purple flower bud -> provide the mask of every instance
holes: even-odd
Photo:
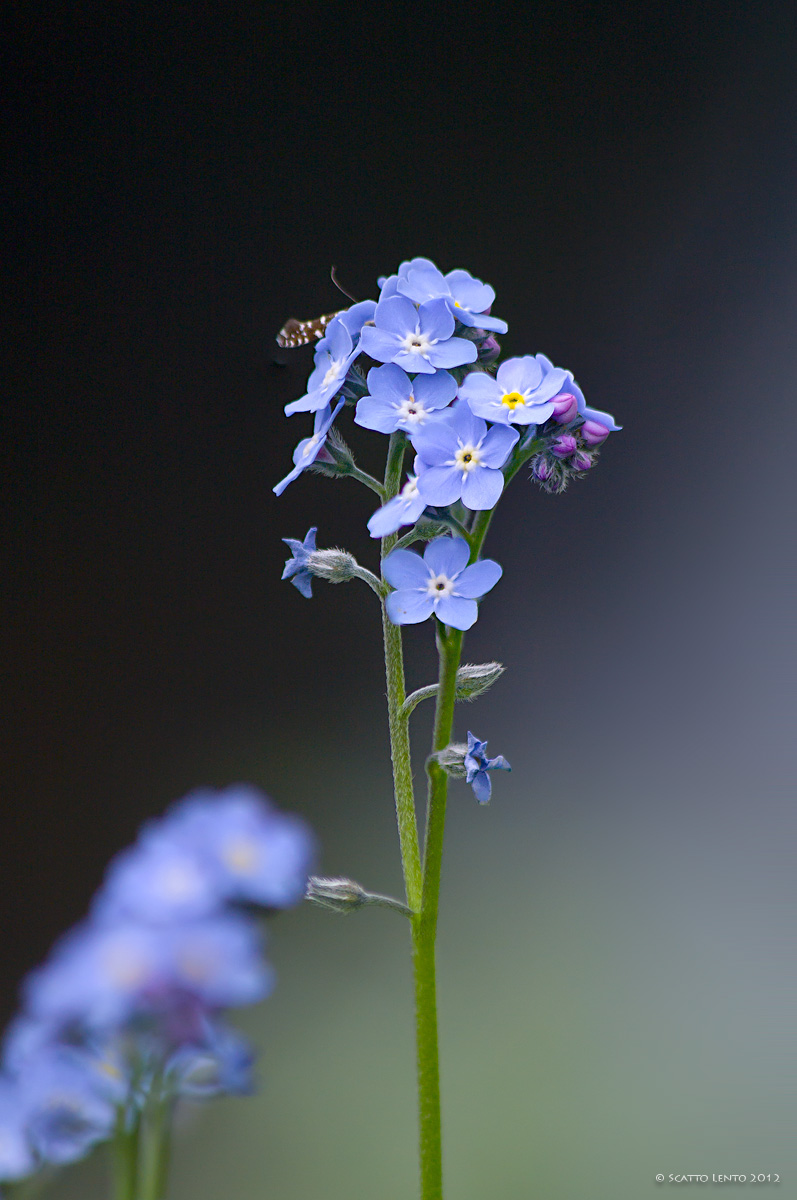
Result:
[[[558,437],[551,446],[551,453],[556,457],[562,459],[568,457],[576,451],[577,447],[576,439],[571,435],[565,434]]]
[[[572,466],[577,470],[585,471],[589,469],[593,466],[593,460],[586,454],[582,452],[577,452],[574,457]]]
[[[548,464],[543,456],[539,456],[532,462],[532,474],[534,478],[541,482],[547,480],[550,474],[550,469]]]
[[[590,446],[599,444],[605,440],[610,431],[603,425],[593,420],[587,419],[579,431],[584,442]]]
[[[578,411],[578,402],[576,396],[571,393],[564,392],[554,397],[551,402],[554,405],[553,420],[560,424],[568,424],[574,419]]]
[[[493,335],[486,337],[481,347],[478,352],[478,360],[483,363],[488,363],[493,361],[498,358],[501,352],[501,348],[499,343]]]

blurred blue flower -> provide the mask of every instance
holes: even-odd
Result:
[[[226,901],[249,903],[271,907],[286,907],[296,904],[303,898],[314,855],[314,841],[304,822],[271,806],[262,794],[248,785],[234,785],[218,793],[202,790],[190,795],[167,811],[164,824],[170,835],[191,849],[214,875],[219,893]]]
[[[468,749],[464,759],[464,764],[466,771],[466,782],[472,786],[476,798],[481,805],[489,802],[491,795],[491,780],[486,772],[497,769],[512,770],[509,764],[501,755],[489,760],[486,754],[487,741],[479,741],[469,730],[468,735]]]
[[[151,927],[131,921],[107,925],[89,921],[74,929],[56,945],[47,962],[28,977],[24,991],[27,1009],[32,1016],[57,1028],[73,1024],[96,1030],[117,1028],[137,1018],[167,1019],[204,1008],[217,1009],[254,1003],[269,993],[272,983],[272,973],[263,960],[257,925],[241,915],[226,913],[201,920]]]
[[[109,1137],[116,1121],[116,1105],[125,1092],[124,1082],[102,1074],[92,1057],[75,1050],[55,1046],[32,1057],[19,1077],[18,1084],[21,1104],[26,1116],[26,1127],[30,1141],[43,1163],[64,1164],[81,1158],[92,1145]]]
[[[374,326],[366,326],[362,332],[359,348],[371,357],[382,363],[392,362],[412,373],[432,374],[438,368],[450,368],[475,361],[477,356],[476,344],[466,339],[452,336],[455,323],[444,300],[438,299],[423,303],[417,308],[404,296],[394,295],[379,301],[374,316]]]
[[[316,550],[316,541],[317,527],[312,527],[307,533],[303,542],[289,538],[282,539],[288,546],[292,553],[292,557],[286,561],[281,580],[289,579],[302,595],[308,598],[312,598],[312,576],[306,564],[310,554]]]
[[[314,422],[314,431],[312,436],[301,441],[297,446],[293,455],[294,469],[276,485],[271,489],[279,497],[291,481],[292,482],[322,454],[327,434],[345,401],[341,400],[333,410],[332,405],[323,410],[316,411]]]
[[[409,433],[427,423],[438,411],[447,407],[457,394],[457,381],[446,371],[439,371],[432,375],[418,374],[412,382],[403,368],[391,363],[370,369],[367,378],[369,393],[358,401],[354,422],[364,427],[384,433],[391,433],[400,428]]]
[[[395,590],[388,595],[386,603],[389,618],[396,625],[417,623],[428,619],[433,613],[444,623],[460,630],[468,630],[479,616],[476,600],[488,592],[500,579],[503,569],[493,560],[479,560],[468,567],[469,547],[463,539],[443,537],[429,543],[422,558],[417,553],[402,549],[395,550],[386,556],[382,565],[384,578]]]
[[[473,414],[465,402],[460,400],[438,419],[419,428],[410,438],[419,457],[427,468],[419,478],[418,487],[427,504],[445,506],[461,498],[465,505],[474,510],[491,509],[497,502],[505,485],[501,469],[519,438],[519,431],[505,425],[494,425],[488,430],[485,421]]]
[[[177,1094],[197,1098],[207,1098],[221,1094],[240,1095],[251,1094],[254,1089],[253,1069],[255,1056],[251,1043],[240,1033],[219,1021],[204,1024],[202,1037],[198,1042],[181,1046],[169,1059],[166,1065],[166,1079]]]
[[[141,832],[137,843],[123,851],[112,860],[93,908],[94,916],[106,923],[134,919],[154,925],[206,916],[219,908],[221,901],[218,885],[213,873],[197,856],[191,847],[186,846],[159,822],[150,822]]]
[[[10,1078],[0,1076],[0,1182],[12,1182],[24,1178],[36,1168],[36,1163],[27,1132],[27,1113],[23,1104],[18,1082]]]

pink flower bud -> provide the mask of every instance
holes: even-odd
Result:
[[[589,469],[593,466],[593,461],[588,455],[582,452],[578,452],[574,457],[572,466],[579,471],[585,471]]]
[[[579,432],[585,444],[589,446],[597,445],[604,441],[609,434],[609,430],[603,425],[592,420],[586,419]]]
[[[540,456],[532,463],[532,474],[539,481],[544,482],[550,476],[550,469],[544,457]]]
[[[551,446],[551,453],[556,457],[562,459],[568,457],[576,451],[577,445],[575,437],[569,434],[565,434],[558,437]]]
[[[501,351],[500,345],[494,336],[491,335],[486,337],[481,347],[478,352],[478,360],[483,363],[493,361],[500,355]]]
[[[553,419],[560,424],[567,424],[571,422],[577,414],[578,408],[577,398],[571,393],[561,393],[553,398],[552,402],[554,406]]]

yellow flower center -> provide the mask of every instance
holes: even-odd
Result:
[[[257,847],[251,842],[243,838],[237,838],[227,843],[223,848],[221,856],[225,865],[236,875],[252,875],[259,865],[260,856]]]
[[[514,411],[518,405],[525,405],[525,399],[523,395],[518,392],[513,392],[507,393],[502,397],[502,403]]]

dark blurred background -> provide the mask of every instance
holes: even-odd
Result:
[[[4,558],[4,698],[0,851],[3,1018],[12,1014],[20,979],[85,910],[109,857],[133,838],[139,823],[197,785],[250,780],[311,821],[322,846],[321,867],[383,890],[400,890],[385,729],[378,614],[367,588],[316,586],[311,604],[281,579],[283,538],[319,525],[319,545],[345,545],[373,567],[370,492],[307,474],[278,500],[271,494],[310,418],[284,419],[282,405],[303,393],[312,351],[278,351],[273,337],[288,316],[313,317],[347,303],[328,280],[331,265],[357,299],[376,295],[376,278],[416,254],[471,271],[495,286],[506,354],[545,352],[622,423],[590,477],[554,498],[519,477],[503,500],[488,550],[506,569],[467,642],[466,659],[501,658],[510,669],[488,698],[457,717],[514,765],[483,810],[462,785],[452,787],[440,938],[445,1143],[450,1194],[460,1199],[632,1200],[653,1190],[655,1172],[781,1172],[780,1195],[795,1195],[794,732],[795,142],[797,18],[791,4],[534,3],[517,12],[468,4],[383,11],[373,7],[117,3],[18,7],[6,93],[13,142],[5,205]],[[415,1184],[413,1067],[407,929],[388,912],[348,919],[299,909],[274,924],[272,953],[281,981],[272,1000],[240,1021],[263,1048],[261,1096],[215,1104],[189,1118],[176,1152],[174,1198],[412,1196]],[[99,1163],[66,1172],[53,1194],[79,1200],[104,1194]],[[410,684],[432,679],[431,627],[406,633]],[[384,440],[351,426],[363,463],[376,470]],[[414,717],[422,764],[430,715]]]

